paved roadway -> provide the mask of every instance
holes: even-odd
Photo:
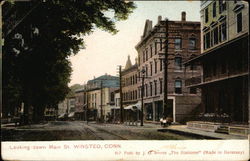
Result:
[[[146,124],[142,127],[138,125],[138,126],[133,125],[105,124],[97,124],[94,122],[87,123],[83,121],[56,121],[50,122],[45,124],[33,125],[18,127],[6,126],[2,126],[2,141],[41,141],[64,140],[171,140],[196,139],[189,136],[185,136],[172,133],[168,132],[160,132],[156,131],[161,127],[158,125],[150,124]]]

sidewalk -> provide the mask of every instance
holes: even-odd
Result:
[[[177,134],[186,135],[197,137],[205,139],[248,139],[248,137],[246,136],[237,135],[233,135],[218,133],[206,131],[199,130],[187,128],[187,126],[185,125],[172,125],[166,128],[162,128],[158,129],[158,131],[163,132],[172,132]]]

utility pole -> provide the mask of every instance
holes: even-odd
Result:
[[[101,94],[101,98],[100,96],[101,100],[100,98],[101,102],[100,106],[101,110],[101,117],[100,115],[101,119],[100,117],[102,123],[103,121],[103,83],[101,79],[101,86],[100,84],[101,91],[100,89]]]
[[[123,100],[122,85],[122,79],[121,68],[122,68],[120,64],[119,68],[119,72],[120,84],[120,123],[123,123],[124,119],[123,118]]]
[[[168,92],[168,27],[169,29],[168,24],[168,19],[166,19],[165,24],[165,30],[166,30],[165,34],[166,32],[165,37],[165,51],[164,55],[165,53],[164,69],[164,111],[163,115],[166,119],[167,115],[167,111],[168,113],[167,108]]]
[[[145,74],[144,76],[145,72],[145,70],[143,67],[142,72],[142,80],[141,95],[141,126],[143,126],[144,112],[144,105],[143,101],[144,93],[144,84]]]

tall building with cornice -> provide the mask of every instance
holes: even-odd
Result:
[[[167,116],[172,117],[174,122],[184,122],[197,113],[197,110],[200,103],[200,91],[195,88],[190,89],[185,87],[185,79],[194,75],[200,75],[200,68],[197,66],[194,71],[187,70],[183,67],[182,63],[200,54],[200,22],[186,21],[186,13],[182,12],[180,21],[176,21],[168,20],[168,37],[169,41],[168,48],[168,77],[167,81],[164,80],[164,64],[165,60],[164,55],[165,51],[166,29],[166,21],[159,16],[157,24],[153,27],[152,21],[146,20],[145,26],[141,40],[135,47],[138,53],[138,69],[139,83],[138,81],[139,91],[141,91],[142,81],[141,83],[142,69],[145,69],[144,100],[144,119],[150,121],[158,121],[163,117],[164,107],[163,109],[164,93],[164,88],[165,82],[168,82],[168,87]],[[137,95],[141,98],[141,92]]]

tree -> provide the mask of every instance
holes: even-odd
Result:
[[[55,105],[60,101],[62,101],[70,90],[68,86],[70,79],[71,67],[68,59],[70,55],[75,54],[84,46],[84,36],[91,33],[96,28],[100,28],[113,34],[118,32],[115,27],[115,22],[121,20],[125,20],[135,7],[132,2],[126,2],[122,0],[50,0],[45,2],[41,1],[23,2],[17,2],[12,5],[8,2],[3,9],[3,11],[17,16],[13,16],[4,15],[3,20],[5,22],[3,26],[3,35],[5,39],[5,45],[3,49],[3,95],[5,95],[3,102],[5,108],[10,108],[11,99],[16,105],[23,101],[25,105],[24,112],[27,115],[31,107],[34,106],[33,117],[37,123],[43,118],[43,111],[45,107]],[[115,14],[113,18],[105,16],[105,12],[111,12]],[[17,22],[18,26],[12,24],[11,16]],[[17,44],[14,41],[19,33],[19,37]],[[18,15],[22,15],[20,19],[16,19]],[[18,98],[13,98],[13,93]],[[25,122],[27,123],[27,117]]]

